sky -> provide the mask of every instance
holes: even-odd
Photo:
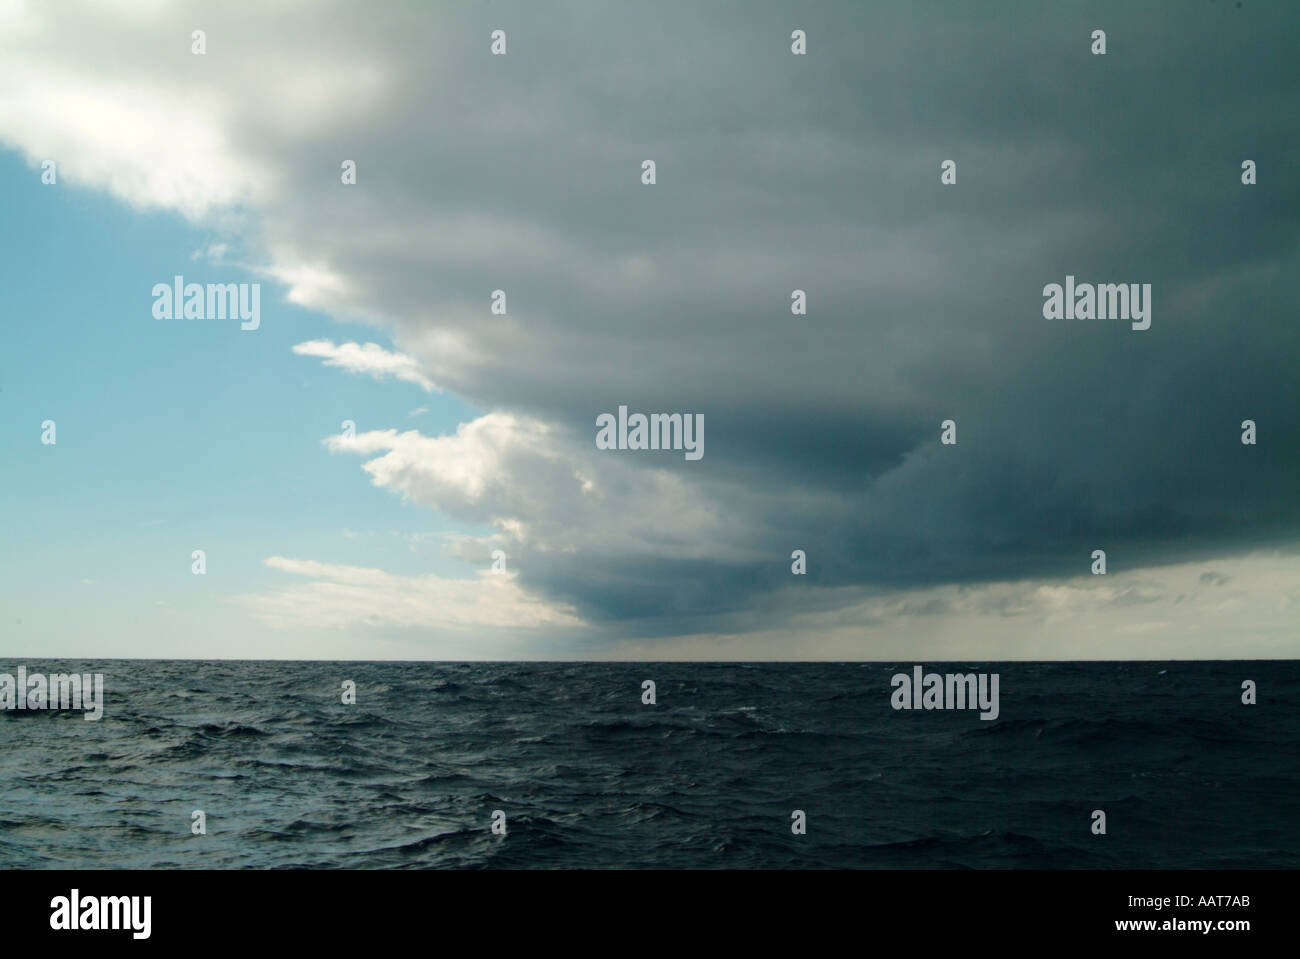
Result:
[[[594,3],[0,2],[0,640],[0,655],[181,658],[880,660],[1283,658],[1300,654],[1300,296],[1300,74],[1294,56],[1300,8],[1282,4]],[[705,454],[597,448],[597,418],[619,410],[702,416]],[[1045,319],[1044,287],[1077,282],[1151,285],[1149,330],[1118,319]],[[155,318],[153,288],[185,282],[260,284],[260,321]]]

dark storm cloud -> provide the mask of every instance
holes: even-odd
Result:
[[[671,29],[597,17],[573,38],[572,57],[514,61],[556,99],[547,128],[518,159],[518,183],[496,177],[502,209],[523,210],[610,271],[622,256],[642,258],[653,281],[602,284],[526,264],[486,264],[478,289],[519,267],[510,292],[523,318],[492,344],[476,376],[453,385],[489,406],[508,405],[569,426],[582,443],[598,412],[614,408],[704,411],[710,430],[702,464],[655,460],[743,515],[746,536],[771,550],[765,566],[589,554],[524,565],[524,579],[600,618],[725,612],[789,583],[789,549],[808,550],[810,580],[827,585],[905,585],[1082,572],[1098,547],[1122,567],[1294,538],[1297,522],[1296,269],[1297,78],[1289,38],[1300,24],[1295,10],[1169,6],[977,11],[960,6],[897,11],[821,5],[796,13],[779,9],[666,17]],[[1070,274],[1082,282],[1152,283],[1153,324],[1141,333],[1116,320],[1044,321],[1041,288]],[[784,39],[795,25],[809,30],[810,56],[790,57]],[[658,186],[634,184],[640,158],[658,160]],[[789,292],[808,290],[810,316],[789,316]],[[958,446],[939,446],[939,422],[957,420]],[[958,186],[939,186],[941,160],[958,161]],[[1260,423],[1260,446],[1240,444],[1241,420]],[[1260,186],[1240,185],[1241,160],[1259,163]],[[1109,54],[1089,55],[1091,29],[1107,30]]]

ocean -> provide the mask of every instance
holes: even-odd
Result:
[[[1176,869],[1300,867],[1300,662],[923,663],[927,671],[999,674],[999,717],[989,722],[975,710],[894,710],[890,678],[915,664],[484,663],[85,661],[0,661],[0,672],[103,673],[104,718],[87,722],[78,711],[0,711],[0,868],[434,868],[897,869],[920,868]],[[1244,680],[1257,683],[1257,705],[1242,704]],[[343,682],[356,683],[356,704],[343,704]],[[641,702],[645,680],[655,682],[656,704]],[[796,809],[804,812],[806,834],[791,831]],[[1105,834],[1094,834],[1094,809],[1105,813]],[[490,829],[496,810],[504,814],[505,836]],[[191,832],[197,810],[203,811],[206,834]]]

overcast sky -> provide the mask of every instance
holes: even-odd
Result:
[[[0,652],[21,655],[902,659],[1281,657],[1300,653],[1300,295],[1299,8],[1292,4],[560,3],[0,3],[0,207],[3,286],[18,347],[3,361],[5,574]],[[262,282],[263,327],[154,320],[150,288],[180,272],[190,281]],[[596,416],[618,410],[704,415],[705,456],[596,449]],[[1044,320],[1044,286],[1083,282],[1151,284],[1149,330],[1118,320]],[[189,550],[207,549],[210,573],[193,577]],[[39,443],[44,419],[58,421],[57,445]],[[790,313],[794,289],[807,291],[807,316]],[[791,54],[791,31],[806,31],[807,55]],[[1093,550],[1106,550],[1107,575],[1092,575]],[[356,161],[356,185],[340,183],[342,161]],[[791,573],[793,550],[806,551],[807,575]],[[489,311],[495,289],[508,294],[506,315]],[[1242,161],[1255,161],[1258,183],[1242,185]],[[1257,422],[1257,444],[1240,442],[1245,419]],[[506,55],[490,53],[495,29],[506,31]],[[40,182],[48,159],[57,161],[57,185]]]

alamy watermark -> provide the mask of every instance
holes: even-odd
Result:
[[[0,710],[84,710],[86,721],[97,721],[103,717],[103,674],[53,674],[27,673],[26,667],[20,666],[17,670],[17,676],[7,673],[0,673]]]
[[[206,284],[186,283],[182,275],[175,275],[172,284],[158,283],[151,288],[154,299],[153,312],[154,319],[242,319],[240,330],[257,330],[260,325],[260,283],[210,283]]]
[[[915,665],[911,676],[905,673],[897,673],[890,679],[894,690],[891,696],[891,705],[895,710],[908,709],[981,709],[980,720],[995,720],[999,714],[999,674],[978,673],[954,674],[925,673],[922,666]]]
[[[1067,275],[1065,285],[1050,283],[1043,288],[1044,303],[1042,312],[1045,319],[1116,319],[1130,321],[1132,330],[1147,330],[1151,323],[1151,284],[1076,284],[1074,275]]]
[[[696,461],[704,456],[704,414],[676,413],[628,414],[628,406],[620,405],[616,419],[613,413],[602,413],[595,418],[598,429],[595,440],[596,448],[602,450],[685,450],[685,460]]]
[[[54,897],[51,901],[50,928],[57,931],[97,930],[101,931],[122,930],[131,931],[135,940],[148,939],[151,934],[151,896],[81,896],[80,891],[74,887],[69,896]]]

